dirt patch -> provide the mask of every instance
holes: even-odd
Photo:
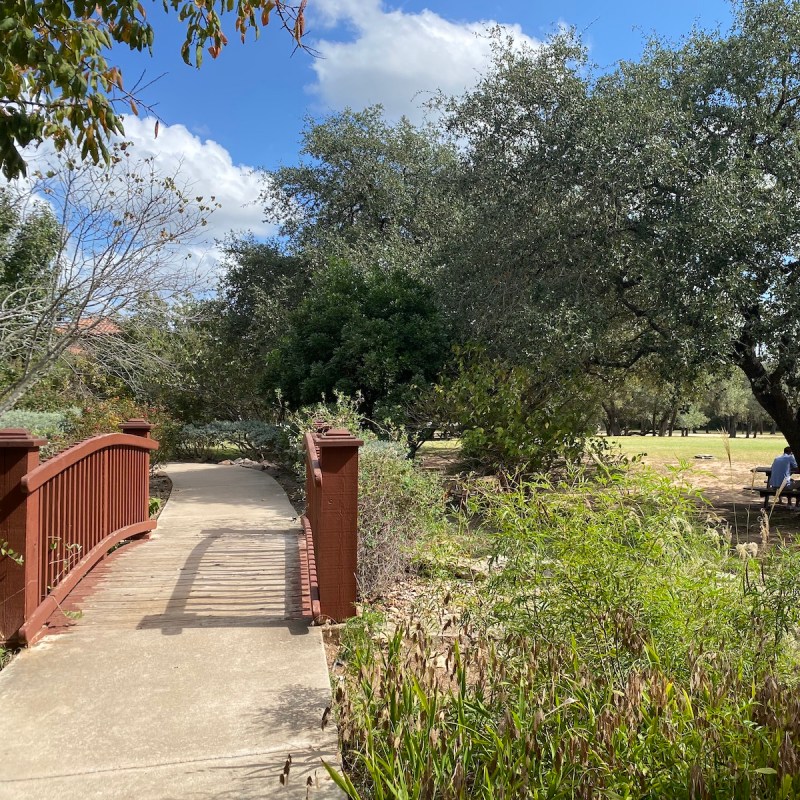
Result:
[[[161,503],[157,513],[153,516],[157,518],[163,510],[171,494],[173,484],[170,478],[165,473],[155,473],[150,476],[149,487],[149,496],[159,499]]]
[[[760,541],[762,520],[766,511],[772,540],[788,544],[800,536],[800,513],[794,512],[795,504],[789,505],[786,499],[773,506],[772,500],[766,510],[761,496],[749,488],[765,486],[765,474],[751,472],[751,467],[716,459],[698,461],[686,475],[687,482],[701,491],[715,513],[730,526],[734,543]],[[661,472],[666,472],[675,465],[672,460],[648,456],[642,462]]]
[[[461,464],[460,447],[437,447],[423,450],[417,455],[416,460],[419,466],[425,469],[440,471],[448,475],[452,475],[459,471]]]

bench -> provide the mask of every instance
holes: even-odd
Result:
[[[769,498],[778,495],[779,488],[769,486],[769,479],[771,475],[771,467],[759,466],[749,470],[754,474],[758,473],[765,474],[765,485],[761,486],[747,486],[742,488],[746,491],[757,493],[764,499],[764,508],[769,507]],[[781,504],[784,497],[788,499],[788,505],[791,506],[791,499],[795,498],[795,505],[800,509],[800,489],[796,488],[788,488],[784,487],[777,501]]]
[[[765,486],[763,487],[755,487],[747,486],[742,488],[749,492],[758,493],[764,500],[764,507],[769,507],[769,498],[775,496],[778,492],[777,488]],[[781,503],[783,498],[788,498],[790,506],[793,497],[796,503],[800,508],[800,490],[794,489],[785,489],[780,493],[779,504]]]

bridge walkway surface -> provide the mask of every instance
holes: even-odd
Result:
[[[285,493],[267,473],[243,468],[177,463],[166,468],[174,488],[151,540],[121,548],[99,565],[76,592],[81,617],[62,635],[52,635],[20,654],[0,675],[0,725],[3,745],[0,760],[0,799],[120,798],[193,800],[266,798],[341,798],[321,762],[338,763],[335,725],[322,729],[321,718],[331,696],[321,632],[303,620],[298,546],[300,527]],[[292,761],[286,785],[280,782],[289,753]]]

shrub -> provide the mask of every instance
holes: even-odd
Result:
[[[61,437],[75,416],[80,412],[76,408],[65,411],[55,412],[40,412],[20,410],[12,410],[0,416],[0,428],[24,428],[34,435],[51,439]]]
[[[249,421],[216,421],[200,426],[188,424],[182,427],[177,438],[177,452],[182,457],[204,460],[212,456],[214,449],[227,445],[235,447],[243,457],[260,460],[267,459],[285,460],[289,437],[285,427],[256,420]]]
[[[439,389],[443,405],[450,410],[446,413],[461,426],[462,457],[480,469],[504,475],[528,474],[548,469],[557,461],[578,461],[584,453],[588,439],[595,431],[594,408],[584,381],[563,371],[514,364],[492,357],[479,347],[460,350],[457,376]]]
[[[117,397],[105,400],[99,400],[81,409],[79,414],[71,417],[63,435],[54,441],[53,445],[59,449],[63,449],[92,436],[110,433],[118,433],[123,422],[133,418],[143,418],[153,425],[151,436],[159,442],[159,449],[151,452],[151,466],[155,468],[165,463],[174,457],[180,425],[166,411],[158,407],[138,404],[133,399]]]
[[[215,448],[222,443],[217,431],[210,425],[197,426],[189,424],[184,426],[180,429],[176,444],[176,454],[179,458],[205,460],[211,456]]]
[[[231,422],[214,422],[206,427],[212,430],[218,438],[219,443],[230,443],[238,449],[242,456],[258,460],[271,459],[280,459],[287,447],[288,434],[285,427],[257,420]]]
[[[360,453],[359,468],[359,506],[358,583],[361,596],[369,598],[383,593],[401,577],[413,560],[415,546],[421,537],[433,528],[444,524],[444,495],[439,476],[434,473],[422,471],[406,458],[405,447],[394,442],[372,441],[365,444]]]

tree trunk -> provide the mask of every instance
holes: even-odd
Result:
[[[676,407],[672,409],[669,421],[668,433],[669,437],[672,437],[676,424],[679,409]]]
[[[621,429],[616,405],[612,402],[607,404],[603,402],[602,407],[606,416],[605,425],[608,436],[621,436]]]
[[[755,398],[774,423],[773,430],[777,428],[785,437],[789,445],[795,452],[800,453],[800,418],[797,411],[792,406],[779,382],[772,380],[761,362],[756,356],[752,348],[739,347],[737,351],[737,363],[748,378]]]

